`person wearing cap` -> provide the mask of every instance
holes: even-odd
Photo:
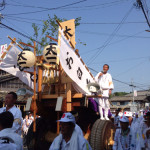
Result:
[[[20,135],[21,135],[22,122],[23,122],[22,118],[22,114],[20,110],[15,106],[15,103],[17,99],[17,94],[14,92],[10,92],[6,95],[5,99],[5,103],[6,107],[0,108],[0,113],[8,111],[12,113],[14,117],[14,120],[12,128],[14,129],[14,131]]]
[[[121,118],[120,116],[119,122],[120,120],[121,129],[117,129],[115,135],[114,140],[115,142],[113,146],[113,150],[128,150],[134,147],[135,146],[133,142],[132,136],[132,132],[130,130],[129,125],[129,121],[127,117],[126,116],[122,116]]]
[[[58,120],[60,122],[60,126],[61,132],[54,140],[49,149],[50,150],[92,150],[92,149],[88,142],[82,135],[78,134],[78,133],[75,129],[75,120],[74,116],[70,113],[64,113],[61,118],[62,119]]]
[[[17,133],[16,134],[12,128],[13,123],[14,119],[13,114],[11,112],[7,111],[0,114],[0,149],[3,150],[23,150],[23,142],[21,137]]]
[[[100,87],[102,91],[102,97],[100,98],[98,98],[99,109],[100,117],[101,120],[104,120],[103,114],[103,110],[101,109],[104,109],[104,115],[106,120],[109,120],[108,116],[108,112],[110,108],[109,99],[108,101],[109,96],[114,88],[114,85],[113,84],[111,75],[107,72],[109,70],[109,66],[108,64],[104,64],[103,67],[103,71],[100,72],[96,75],[95,80],[100,86]]]

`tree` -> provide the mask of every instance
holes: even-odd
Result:
[[[52,18],[49,14],[47,20],[43,20],[43,25],[41,29],[38,25],[37,26],[34,22],[32,25],[32,27],[34,31],[33,37],[31,37],[30,41],[27,43],[30,45],[32,45],[33,41],[35,41],[36,39],[37,43],[36,47],[37,51],[36,52],[38,55],[42,53],[43,48],[51,42],[52,42],[52,40],[46,37],[48,36],[45,35],[48,35],[56,39],[57,39],[58,33],[58,25],[56,21],[57,19],[60,22],[66,21],[66,19],[64,18],[58,18],[55,14]],[[75,19],[75,27],[79,26],[80,24],[81,17],[79,17]],[[80,43],[82,43],[81,41]]]

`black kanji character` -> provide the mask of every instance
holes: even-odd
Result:
[[[79,79],[81,80],[83,73],[81,69],[79,68],[81,67],[78,67],[77,74]]]
[[[65,26],[65,31],[63,31],[71,37],[74,36],[72,34],[68,32],[69,30],[70,32],[71,28],[67,28],[67,26]]]
[[[71,57],[69,58],[67,58],[66,61],[69,68],[70,69],[72,69],[71,64],[73,64],[73,58]],[[67,56],[69,53],[70,52],[67,52]]]

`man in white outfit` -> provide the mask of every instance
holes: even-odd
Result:
[[[12,128],[13,123],[14,119],[14,118],[11,112],[7,111],[8,112],[4,112],[0,114],[0,150],[23,150],[23,142],[21,137],[17,133],[16,134]]]
[[[101,109],[104,109],[104,115],[106,120],[109,120],[108,116],[108,112],[110,108],[110,105],[108,100],[109,96],[114,88],[114,85],[113,84],[111,75],[107,72],[109,69],[109,65],[105,64],[103,66],[103,71],[100,72],[96,75],[95,80],[100,86],[100,88],[102,91],[102,97],[98,99],[99,106],[99,110],[101,118],[101,120],[104,120],[103,114],[103,110]]]
[[[0,113],[8,111],[12,113],[14,117],[13,127],[12,127],[14,131],[20,135],[21,135],[22,121],[22,114],[20,110],[14,105],[17,99],[17,94],[14,92],[10,92],[6,95],[5,99],[5,103],[6,107],[0,108]]]
[[[60,122],[61,132],[54,140],[49,149],[50,150],[92,150],[92,149],[87,140],[75,130],[75,120],[74,116],[70,113],[64,113],[59,121]]]

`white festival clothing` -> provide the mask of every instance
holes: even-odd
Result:
[[[146,150],[150,150],[150,134],[148,138],[146,135],[146,133],[149,129],[150,131],[150,126],[148,129],[147,127],[144,131],[145,139]]]
[[[12,143],[1,143],[1,139],[0,141],[0,150],[17,150],[17,148],[16,144]]]
[[[110,89],[114,89],[114,85],[113,84],[111,75],[109,73],[103,74],[103,75],[99,77],[100,73],[103,73],[101,72],[100,72],[96,75],[95,80],[100,86],[100,89],[102,89],[102,97],[109,97],[109,91]]]
[[[15,142],[13,143],[16,144],[17,148],[16,150],[23,150],[23,142],[21,137],[19,137],[21,136],[14,132],[14,130],[12,128],[7,128],[0,131],[0,138],[4,138],[5,137],[10,139]]]
[[[14,105],[13,107],[8,110],[8,111],[12,113],[14,117],[14,120],[12,128],[14,131],[20,135],[21,135],[21,130],[23,121],[22,118],[22,114],[20,110],[21,109],[19,109]],[[6,107],[2,107],[4,108],[0,108],[0,113],[5,112],[6,112]]]
[[[80,125],[79,127],[76,123],[75,125],[75,129],[78,133],[79,134],[83,136],[84,136],[83,133],[83,132],[80,127]]]
[[[114,124],[116,127],[120,127],[120,120],[119,122],[120,116],[118,116],[120,115],[114,117]]]
[[[134,142],[133,144],[132,132],[131,129],[127,136],[123,136],[121,133],[121,129],[117,129],[115,134],[114,141],[113,150],[133,150],[135,146]]]
[[[74,130],[72,134],[71,138],[66,144],[66,142],[63,138],[62,134],[60,133],[54,140],[49,149],[50,150],[92,150],[92,149],[87,140],[82,136],[75,131],[77,130]]]

